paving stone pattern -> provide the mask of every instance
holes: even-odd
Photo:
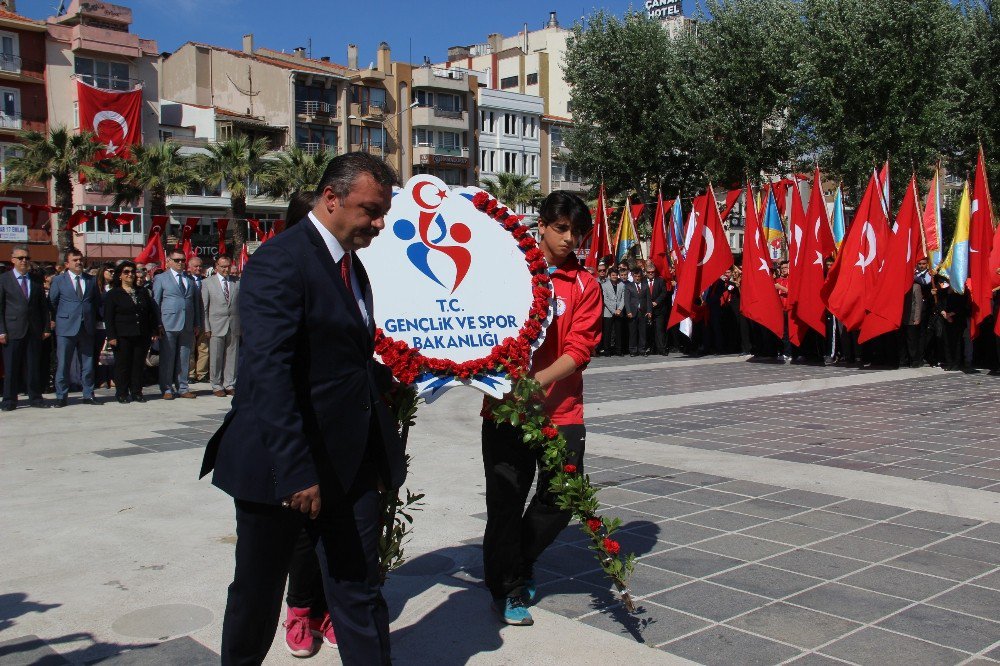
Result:
[[[196,448],[203,448],[213,433],[218,429],[228,410],[224,410],[218,414],[208,414],[197,420],[176,424],[180,427],[151,432],[157,436],[130,440],[126,440],[129,446],[97,450],[93,453],[106,458],[111,458]]]
[[[592,433],[797,462],[829,466],[1000,492],[1000,424],[996,406],[1000,400],[1000,378],[946,373],[938,376],[837,389],[827,389],[784,396],[747,398],[753,402],[729,402],[615,416],[588,418],[588,430]],[[690,369],[723,382],[739,363],[660,371],[676,377]],[[762,366],[747,363],[754,373],[800,370],[801,366]],[[619,373],[593,376],[588,385],[602,384]],[[637,386],[637,395],[647,396],[650,388]],[[833,368],[808,368],[814,372],[827,372]],[[629,392],[623,391],[617,398],[624,399]]]
[[[601,486],[602,512],[624,519],[618,538],[624,549],[639,555],[631,586],[641,611],[635,616],[623,612],[578,528],[571,525],[535,566],[541,595],[537,606],[707,665],[800,663],[804,664],[958,664],[977,657],[977,663],[997,663],[1000,656],[1000,525],[946,515],[680,470],[608,457],[587,458],[590,479]],[[480,575],[482,571],[465,571],[455,575]]]

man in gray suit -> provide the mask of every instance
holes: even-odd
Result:
[[[201,294],[204,310],[204,325],[205,333],[210,335],[209,348],[210,369],[209,373],[213,394],[218,397],[224,397],[235,394],[236,368],[240,331],[240,321],[238,307],[238,283],[230,279],[232,261],[227,255],[219,255],[215,262],[215,273],[202,281]]]
[[[198,290],[192,279],[183,272],[185,256],[181,250],[173,250],[168,257],[168,269],[155,278],[153,286],[153,299],[161,313],[159,380],[164,399],[170,400],[177,396],[183,398],[196,398],[195,394],[188,389],[188,377],[191,349],[200,330],[202,314]]]
[[[66,270],[52,279],[49,295],[49,301],[55,316],[57,368],[55,376],[56,401],[54,407],[66,407],[69,387],[68,373],[74,357],[78,357],[80,366],[83,402],[92,405],[100,404],[94,396],[94,364],[96,319],[101,297],[95,279],[83,271],[83,256],[79,250],[72,248],[65,253],[64,259]]]
[[[19,385],[25,374],[30,407],[44,407],[38,373],[33,368],[39,359],[41,342],[50,336],[50,312],[41,282],[30,277],[30,259],[28,246],[15,246],[12,253],[13,270],[0,274],[0,345],[2,349],[4,372],[2,412],[16,409]]]

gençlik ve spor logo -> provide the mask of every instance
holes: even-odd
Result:
[[[440,189],[431,181],[422,181],[415,184],[412,189],[412,199],[419,208],[417,225],[409,220],[401,218],[393,222],[392,231],[396,237],[404,241],[414,241],[406,247],[406,255],[411,264],[431,280],[454,293],[468,274],[472,260],[471,252],[464,245],[471,241],[472,234],[469,226],[461,222],[454,222],[449,226],[443,216],[437,210],[448,196],[448,191]],[[454,264],[456,270],[454,284],[448,287],[431,267],[429,259],[433,251],[449,258]],[[430,198],[437,198],[437,203],[430,203],[423,193],[430,188],[434,188]],[[449,238],[455,245],[441,245]]]

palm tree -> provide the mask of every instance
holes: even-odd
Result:
[[[305,152],[300,146],[294,146],[285,151],[278,153],[276,160],[270,162],[259,176],[258,181],[267,195],[275,199],[286,199],[296,192],[313,190],[317,187],[328,164],[335,154],[331,151],[325,150],[312,154]]]
[[[14,157],[7,162],[5,178],[0,187],[4,190],[13,187],[54,181],[55,205],[60,207],[56,226],[51,232],[57,237],[60,250],[64,252],[73,247],[73,233],[65,230],[73,209],[73,182],[81,173],[88,181],[105,182],[109,175],[95,165],[97,152],[105,148],[90,131],[75,134],[65,127],[50,128],[49,134],[31,130],[20,134],[24,141],[24,156]]]
[[[515,210],[521,205],[533,207],[537,206],[542,197],[541,193],[537,186],[537,180],[527,175],[504,172],[500,172],[494,177],[483,181],[483,188],[491,195],[507,206]]]
[[[264,157],[269,151],[268,141],[264,138],[251,139],[245,135],[240,135],[229,140],[207,146],[208,154],[195,157],[195,169],[202,180],[211,187],[219,187],[224,183],[230,194],[230,206],[234,220],[233,235],[234,247],[242,247],[247,237],[246,214],[246,201],[251,181],[263,171],[266,165]]]
[[[112,186],[115,195],[114,206],[134,203],[142,197],[144,191],[150,191],[150,211],[152,215],[167,215],[166,201],[169,195],[184,194],[195,177],[191,159],[181,154],[179,145],[173,143],[136,144],[130,148],[131,159],[114,159],[112,168],[117,175]]]

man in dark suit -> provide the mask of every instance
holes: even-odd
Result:
[[[288,565],[299,533],[304,526],[316,544],[327,600],[344,664],[390,664],[388,611],[380,592],[377,549],[379,533],[379,485],[391,490],[402,486],[406,471],[403,448],[394,419],[380,397],[392,386],[388,369],[374,360],[372,297],[367,275],[353,252],[369,245],[383,227],[396,177],[390,166],[366,153],[352,153],[332,159],[321,180],[314,209],[299,223],[258,248],[242,275],[240,309],[242,339],[232,411],[207,446],[202,475],[214,468],[213,483],[235,498],[237,533],[235,577],[230,587],[223,629],[221,656],[223,664],[261,664],[274,637]]]
[[[54,407],[66,407],[69,387],[68,373],[74,357],[79,358],[83,403],[99,405],[94,395],[94,375],[95,331],[98,308],[102,295],[98,293],[95,279],[83,271],[83,254],[74,247],[65,253],[64,259],[66,270],[53,278],[49,294],[49,301],[55,316],[57,367],[55,378],[56,400]]]
[[[668,346],[666,326],[668,319],[671,302],[667,286],[663,278],[659,276],[655,267],[650,263],[646,269],[647,282],[651,284],[650,297],[650,305],[651,311],[649,316],[652,332],[652,339],[649,343],[649,347],[654,347],[657,354],[668,355]]]
[[[42,341],[50,336],[50,313],[42,283],[32,279],[29,273],[30,265],[30,254],[27,246],[16,246],[12,253],[13,270],[0,274],[0,345],[3,349],[4,375],[2,411],[13,411],[17,405],[19,384],[22,378],[26,379],[29,404],[33,407],[44,407],[38,374],[34,369],[37,364]]]
[[[650,312],[650,285],[643,275],[642,269],[637,266],[632,271],[633,280],[625,284],[625,305],[629,335],[629,350],[631,357],[646,353],[646,332],[647,316]]]

